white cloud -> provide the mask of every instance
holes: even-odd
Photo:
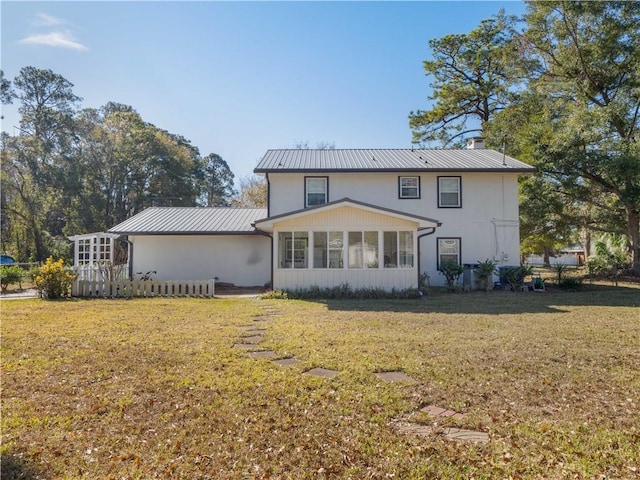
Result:
[[[37,31],[20,40],[20,43],[31,45],[42,45],[57,48],[64,48],[79,51],[89,51],[88,47],[78,41],[66,26],[69,23],[63,19],[44,13],[38,13],[32,21],[32,27]]]
[[[62,25],[66,23],[65,21],[59,18],[43,13],[38,13],[32,23],[37,27],[49,27],[53,26]]]
[[[66,48],[81,51],[89,51],[88,47],[78,42],[67,32],[52,32],[45,34],[39,34],[31,35],[21,40],[20,43],[34,45],[44,45],[52,47]]]

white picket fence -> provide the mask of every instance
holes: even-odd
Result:
[[[118,298],[145,297],[192,297],[213,298],[215,291],[215,280],[197,281],[165,281],[143,280],[122,280],[110,281],[82,280],[76,279],[72,286],[72,296],[79,297]]]

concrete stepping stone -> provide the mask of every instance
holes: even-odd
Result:
[[[435,417],[452,417],[458,419],[464,418],[464,415],[451,410],[435,406],[436,405],[428,405],[430,406],[423,407],[420,411],[428,414]]]
[[[242,337],[241,340],[243,344],[251,344],[255,345],[262,341],[264,336],[260,335],[255,335],[253,336]]]
[[[249,357],[253,359],[269,359],[277,357],[277,356],[276,352],[272,351],[253,351],[248,353]]]
[[[244,334],[243,332],[243,337],[247,337],[259,335],[263,335],[265,333],[267,329],[263,328],[257,328],[253,327],[255,328],[245,330]]]
[[[246,324],[244,325],[239,325],[237,328],[244,330],[249,330],[257,328],[254,326],[256,325],[250,325]]]
[[[444,437],[450,440],[470,441],[480,443],[486,443],[489,441],[489,437],[487,433],[475,431],[456,428],[446,428],[443,433]]]
[[[403,372],[399,371],[389,371],[387,372],[380,372],[374,373],[377,377],[386,382],[392,383],[399,382],[416,382],[413,378]]]
[[[238,349],[247,349],[249,350],[258,348],[256,344],[237,343],[233,345],[233,348]]]
[[[272,362],[277,365],[282,366],[290,366],[295,365],[302,362],[299,360],[293,357],[288,357],[290,358],[285,358],[277,360],[273,360]]]
[[[332,378],[339,374],[341,372],[337,371],[323,368],[313,368],[303,373],[303,374],[308,375],[316,376],[326,378]]]

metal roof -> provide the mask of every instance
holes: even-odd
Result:
[[[110,229],[109,232],[124,235],[174,235],[183,234],[187,235],[200,234],[228,234],[233,233],[242,234],[255,233],[252,223],[267,216],[267,209],[263,208],[199,207],[150,207]]]
[[[464,171],[481,172],[487,171],[498,172],[529,173],[536,170],[531,166],[494,150],[482,149],[434,150],[416,149],[287,149],[267,150],[253,172],[257,173],[284,172],[320,172],[405,171],[419,172],[423,171],[450,172],[460,172]]]

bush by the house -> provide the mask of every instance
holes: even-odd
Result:
[[[70,294],[71,286],[74,276],[64,268],[64,260],[53,261],[52,257],[49,257],[43,266],[39,267],[34,279],[37,288],[41,291],[44,298],[53,299],[57,299]]]
[[[476,273],[477,279],[478,288],[483,290],[488,291],[492,288],[493,284],[493,274],[498,272],[496,269],[497,263],[489,259],[482,262],[478,261]]]
[[[517,291],[523,286],[525,278],[531,275],[533,268],[531,265],[525,265],[527,264],[516,267],[510,267],[503,270],[503,274],[505,278],[509,284],[512,290]]]
[[[463,274],[464,270],[460,264],[455,261],[451,260],[446,260],[441,262],[439,270],[439,273],[445,276],[446,282],[449,287],[452,287],[456,285],[460,276]]]
[[[17,265],[6,265],[0,267],[0,287],[2,292],[6,292],[9,286],[15,284],[21,284],[25,276],[25,272],[22,268]]]
[[[277,299],[295,299],[306,300],[329,299],[333,300],[338,299],[418,299],[423,296],[422,292],[417,288],[409,289],[393,289],[389,291],[378,288],[370,288],[352,289],[347,282],[335,287],[321,288],[315,285],[307,288],[287,290],[281,291],[281,290],[269,292],[263,295],[262,298]]]

